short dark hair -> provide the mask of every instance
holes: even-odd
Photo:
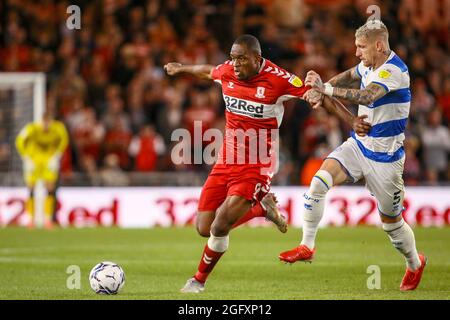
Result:
[[[238,37],[234,42],[234,44],[236,44],[245,45],[248,49],[261,55],[261,47],[259,41],[255,36],[248,34],[243,34]]]

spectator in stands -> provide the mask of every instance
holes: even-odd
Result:
[[[114,129],[118,120],[121,126],[129,130],[131,127],[129,114],[126,111],[124,102],[121,96],[115,96],[108,100],[107,109],[103,116],[101,120],[105,126],[107,130]]]
[[[107,154],[104,160],[104,166],[100,170],[100,180],[102,186],[125,186],[129,185],[129,178],[125,172],[121,168],[119,164],[119,157],[115,154]]]
[[[111,120],[112,125],[107,131],[105,138],[104,145],[104,152],[108,155],[113,154],[117,156],[119,165],[123,170],[129,169],[130,165],[130,159],[128,155],[128,147],[131,141],[132,136],[131,132],[122,120],[119,115],[115,115]]]
[[[414,135],[410,135],[406,137],[404,147],[405,145],[405,155],[406,153],[404,168],[404,173],[403,177],[406,185],[418,185],[421,179],[421,168],[419,160],[417,156],[417,152],[420,145],[419,139]]]
[[[276,24],[284,30],[294,31],[302,26],[304,22],[305,17],[305,13],[306,7],[303,0],[273,0],[270,6],[270,11],[271,17]]]
[[[153,171],[157,169],[158,161],[158,157],[164,154],[166,147],[162,138],[155,130],[153,126],[149,125],[146,125],[141,128],[139,135],[135,136],[132,140],[129,146],[129,153],[134,159],[134,170],[137,171],[144,172]]]
[[[414,117],[421,119],[425,122],[425,118],[426,116],[434,106],[435,100],[432,95],[428,91],[425,83],[422,78],[418,78],[413,81],[412,88],[411,112]]]
[[[258,38],[260,38],[263,27],[266,22],[267,18],[267,14],[266,9],[261,0],[250,0],[246,1],[238,1],[236,11],[237,12],[241,30],[238,31],[237,34],[251,34]]]
[[[142,127],[150,123],[168,146],[161,159],[170,159],[171,144],[170,137],[173,130],[182,127],[187,119],[195,119],[191,95],[199,86],[210,95],[208,105],[214,113],[214,120],[208,125],[216,126],[223,116],[223,105],[221,99],[211,99],[210,91],[221,96],[217,86],[197,82],[189,78],[169,80],[162,76],[161,66],[170,61],[181,60],[185,62],[219,64],[227,60],[227,51],[236,34],[248,32],[261,37],[264,53],[277,63],[282,59],[285,66],[303,78],[310,67],[322,72],[323,79],[355,65],[353,36],[354,27],[367,19],[366,9],[368,4],[379,4],[383,20],[388,24],[396,53],[410,66],[413,94],[409,127],[420,139],[428,128],[427,113],[437,105],[443,114],[442,124],[450,123],[450,31],[450,12],[447,1],[434,0],[424,1],[335,1],[277,0],[197,1],[170,0],[162,1],[81,1],[82,30],[69,30],[66,26],[68,2],[20,0],[2,2],[3,25],[0,29],[0,71],[36,71],[45,72],[54,110],[71,128],[87,105],[92,107],[106,130],[110,130],[118,113],[129,136],[139,133]],[[325,116],[309,116],[298,108],[291,120],[287,109],[281,136],[283,143],[295,166],[294,172],[300,172],[305,161],[323,140],[333,145],[348,133],[347,128],[333,126]],[[433,162],[429,163],[423,151],[418,158],[420,166],[412,160],[414,170],[412,181],[426,175],[429,164],[435,170]],[[68,159],[76,169],[85,168],[84,159],[78,153],[75,139],[72,143],[74,157]],[[127,145],[122,150],[121,163],[131,163]],[[94,162],[103,163],[104,153],[100,153]],[[163,162],[163,169],[174,169],[173,164]],[[105,133],[99,143],[108,146]],[[4,157],[11,157],[11,152],[3,152]],[[203,117],[208,117],[212,112],[208,109]],[[411,150],[411,156],[422,150]],[[190,170],[178,166],[176,170]],[[125,169],[135,170],[132,165]],[[198,169],[208,170],[206,166]]]
[[[11,154],[10,155],[11,151],[10,152],[8,137],[6,132],[6,128],[2,127],[1,129],[0,127],[0,167],[3,171],[4,170],[8,167]],[[2,119],[2,113],[0,113],[0,123]]]
[[[326,118],[325,123],[325,131],[328,148],[330,152],[339,146],[343,143],[343,139],[342,132],[339,126],[340,126],[340,122],[339,121],[335,116],[330,115]]]
[[[91,108],[83,108],[79,123],[78,121],[71,129],[72,143],[75,149],[75,153],[78,158],[82,159],[89,156],[95,163],[100,163],[102,143],[104,140],[106,132],[105,128],[101,122],[97,121],[94,110]]]
[[[80,161],[81,165],[81,168],[87,176],[89,184],[93,186],[101,186],[102,184],[102,178],[95,160],[92,156],[88,155],[83,155],[85,156],[82,156]],[[107,172],[106,174],[106,181],[110,181],[108,180],[109,178]],[[105,173],[102,174],[105,175]]]
[[[450,76],[446,76],[443,86],[442,92],[439,92],[437,99],[440,107],[440,109],[445,118],[446,123],[449,124],[450,122]]]
[[[300,184],[305,186],[309,186],[313,177],[320,168],[326,156],[332,151],[326,143],[319,143],[316,147],[313,153],[308,158],[302,168],[300,175]]]
[[[439,109],[435,108],[428,113],[428,126],[425,126],[422,133],[423,153],[424,161],[426,169],[426,181],[432,184],[436,184],[440,181],[446,180],[446,176],[448,169],[448,155],[450,151],[450,130],[441,124],[441,113]]]

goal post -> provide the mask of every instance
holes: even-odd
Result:
[[[46,77],[45,73],[20,72],[0,72],[0,119],[2,130],[0,138],[6,143],[8,149],[6,159],[0,162],[0,170],[2,174],[1,185],[6,186],[24,185],[22,170],[22,162],[20,157],[15,148],[15,139],[22,128],[28,123],[32,121],[41,121],[45,110],[46,102]],[[43,182],[39,180],[36,184],[34,192],[35,198],[34,222],[37,227],[42,227],[44,222],[44,210],[45,188]]]
[[[0,72],[0,88],[13,89],[11,90],[19,89],[24,86],[30,85],[32,86],[33,94],[32,110],[33,112],[33,121],[40,121],[44,112],[45,108],[46,88],[45,89],[46,82],[46,78],[45,73],[21,72]]]

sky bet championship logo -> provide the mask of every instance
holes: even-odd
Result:
[[[202,121],[194,121],[193,132],[183,128],[176,129],[172,133],[171,140],[177,144],[172,148],[171,157],[172,162],[176,165],[204,164],[211,165],[215,163],[221,164],[238,165],[253,165],[261,167],[261,175],[274,175],[278,170],[279,138],[279,129],[247,129],[249,130],[227,128],[224,133],[220,130],[216,128],[211,128],[203,131]],[[240,112],[253,117],[262,117],[262,106],[248,104],[244,101],[237,99],[231,98],[225,100],[228,108],[233,108]]]

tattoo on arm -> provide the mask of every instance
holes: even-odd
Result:
[[[371,104],[386,94],[387,92],[383,87],[375,83],[371,83],[364,89],[358,90],[360,89],[350,89],[336,88],[335,86],[333,93],[333,97],[340,98],[344,99],[352,103],[359,104],[367,106]]]
[[[349,69],[335,76],[328,81],[331,85],[335,87],[354,88],[359,88],[361,80],[356,71],[356,67]]]

